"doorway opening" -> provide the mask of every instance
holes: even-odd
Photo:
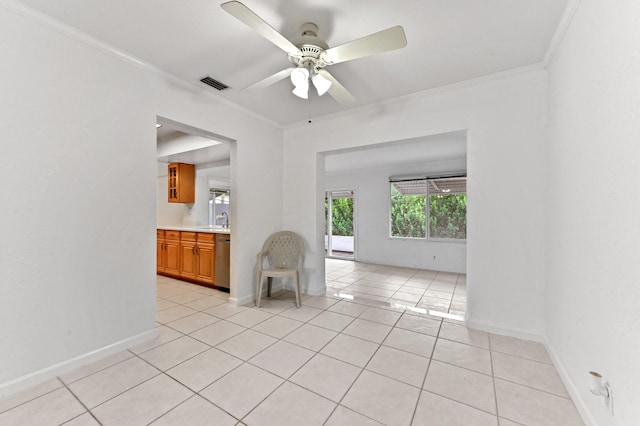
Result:
[[[328,208],[329,201],[334,199],[326,192],[335,189],[356,189],[357,200],[357,227],[356,232],[357,254],[351,262],[340,259],[328,247],[334,233],[326,228],[325,286],[330,294],[341,297],[363,297],[424,313],[431,311],[446,315],[464,316],[466,311],[466,240],[436,233],[438,226],[426,233],[431,225],[425,198],[422,211],[407,210],[407,218],[416,217],[425,230],[425,237],[397,237],[392,234],[393,201],[390,178],[401,177],[408,181],[422,176],[443,178],[467,173],[467,130],[461,130],[441,134],[427,135],[409,139],[385,142],[324,152],[324,170],[318,170],[318,180],[323,183],[318,205],[325,196],[325,227],[334,221],[326,217],[334,210]],[[438,186],[443,194],[454,192],[453,188]],[[318,209],[318,220],[322,221],[322,212]]]
[[[355,196],[355,191],[351,190],[338,190],[325,192],[325,257],[336,258],[355,260]]]
[[[234,202],[231,196],[232,176],[231,159],[235,144],[231,139],[182,123],[158,116],[156,120],[157,201],[156,222],[159,238],[157,255],[159,282],[165,285],[176,280],[183,280],[211,287],[227,294],[231,292],[231,265],[235,260],[231,253],[231,235],[228,229],[234,221]],[[193,172],[187,178],[194,193],[188,202],[173,202],[167,197],[170,165],[174,163],[186,164]],[[171,245],[164,239],[167,231],[172,232]]]

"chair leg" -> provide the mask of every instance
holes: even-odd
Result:
[[[267,280],[268,284],[267,289],[267,297],[269,297],[270,299],[271,295],[272,283],[273,279],[272,277],[268,277]]]
[[[294,285],[295,296],[296,300],[296,307],[300,309],[301,304],[300,289],[300,278],[299,273],[296,273],[296,281]]]
[[[262,273],[261,271],[258,275],[257,289],[256,296],[256,307],[260,308],[260,304],[262,292],[262,287],[264,278]]]

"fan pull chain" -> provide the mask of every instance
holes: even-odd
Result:
[[[310,95],[307,100],[308,119],[308,121],[309,125],[310,124],[312,123],[310,109],[310,101],[311,103]]]

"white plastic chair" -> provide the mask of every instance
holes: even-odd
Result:
[[[271,296],[272,279],[277,278],[292,277],[295,279],[294,286],[296,302],[296,306],[300,308],[300,286],[304,255],[304,244],[302,238],[296,233],[289,231],[280,231],[270,236],[265,242],[261,251],[257,257],[257,287],[256,306],[259,308],[262,294],[264,277],[268,280],[267,297]],[[264,259],[266,257],[269,265],[268,269],[264,267]]]

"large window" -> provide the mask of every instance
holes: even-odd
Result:
[[[391,178],[390,236],[394,237],[409,238],[450,239],[466,240],[466,177],[453,177],[455,178],[419,179],[399,179]]]

